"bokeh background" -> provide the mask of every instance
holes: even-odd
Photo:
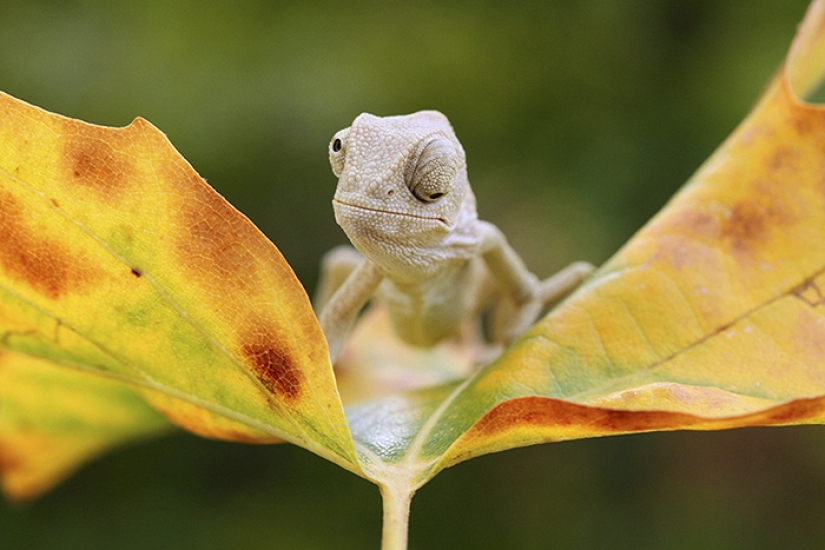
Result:
[[[432,107],[448,114],[466,150],[481,216],[498,224],[537,274],[546,275],[576,259],[602,263],[660,207],[741,120],[783,58],[808,0],[674,0],[377,2],[147,0],[142,2],[3,0],[0,4],[0,90],[52,111],[100,124],[121,126],[140,114],[161,128],[198,171],[277,243],[308,289],[314,288],[320,254],[346,239],[334,223],[330,203],[335,183],[327,162],[327,140],[362,111],[388,116]],[[420,491],[413,503],[410,548],[648,548],[652,549],[823,548],[825,541],[825,431],[818,426],[711,433],[652,434],[538,446],[479,458],[444,472]],[[214,442],[181,433],[114,453],[85,467],[55,491],[25,506],[0,503],[0,549],[174,549],[376,548],[380,537],[380,500],[376,487],[300,449],[285,445],[260,447]]]

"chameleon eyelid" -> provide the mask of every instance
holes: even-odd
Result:
[[[450,140],[440,136],[436,136],[431,139],[421,141],[405,172],[405,178],[412,194],[419,200],[426,203],[435,202],[451,191],[458,168],[456,148]]]
[[[346,148],[346,143],[349,132],[349,127],[336,133],[330,141],[329,150],[329,158],[332,170],[335,176],[339,177],[343,171],[345,162]]]

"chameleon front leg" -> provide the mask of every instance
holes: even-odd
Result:
[[[349,276],[365,259],[354,247],[346,245],[340,245],[325,253],[321,260],[318,284],[312,300],[313,307],[317,314],[321,312],[329,300]]]
[[[383,278],[382,274],[372,262],[364,260],[351,272],[324,305],[319,317],[319,322],[327,340],[331,361],[335,362],[348,332],[360,311],[374,293]]]
[[[538,318],[543,310],[567,295],[580,285],[595,270],[591,264],[584,262],[575,262],[548,279],[541,280],[528,270],[520,257],[507,242],[502,232],[494,225],[480,220],[482,241],[481,255],[498,285],[505,293],[501,298],[510,302],[509,312],[501,313],[507,308],[499,308],[499,315],[503,315],[504,319],[500,318],[494,321],[492,340],[507,343],[525,332]]]

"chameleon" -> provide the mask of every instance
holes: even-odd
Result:
[[[466,155],[447,117],[437,111],[422,111],[406,115],[380,117],[365,113],[358,116],[350,126],[335,133],[329,144],[329,162],[338,182],[332,203],[336,221],[353,245],[334,248],[322,258],[319,288],[314,304],[334,362],[338,356],[347,333],[362,308],[373,298],[379,299],[387,309],[394,331],[402,340],[415,346],[429,347],[459,333],[462,324],[490,310],[489,341],[505,344],[526,331],[548,307],[569,294],[593,272],[592,264],[577,261],[544,281],[529,271],[496,225],[478,218],[475,198],[467,176]]]

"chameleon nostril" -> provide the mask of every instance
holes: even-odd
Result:
[[[395,191],[394,189],[389,189],[387,192],[387,196],[390,197],[394,195]]]

